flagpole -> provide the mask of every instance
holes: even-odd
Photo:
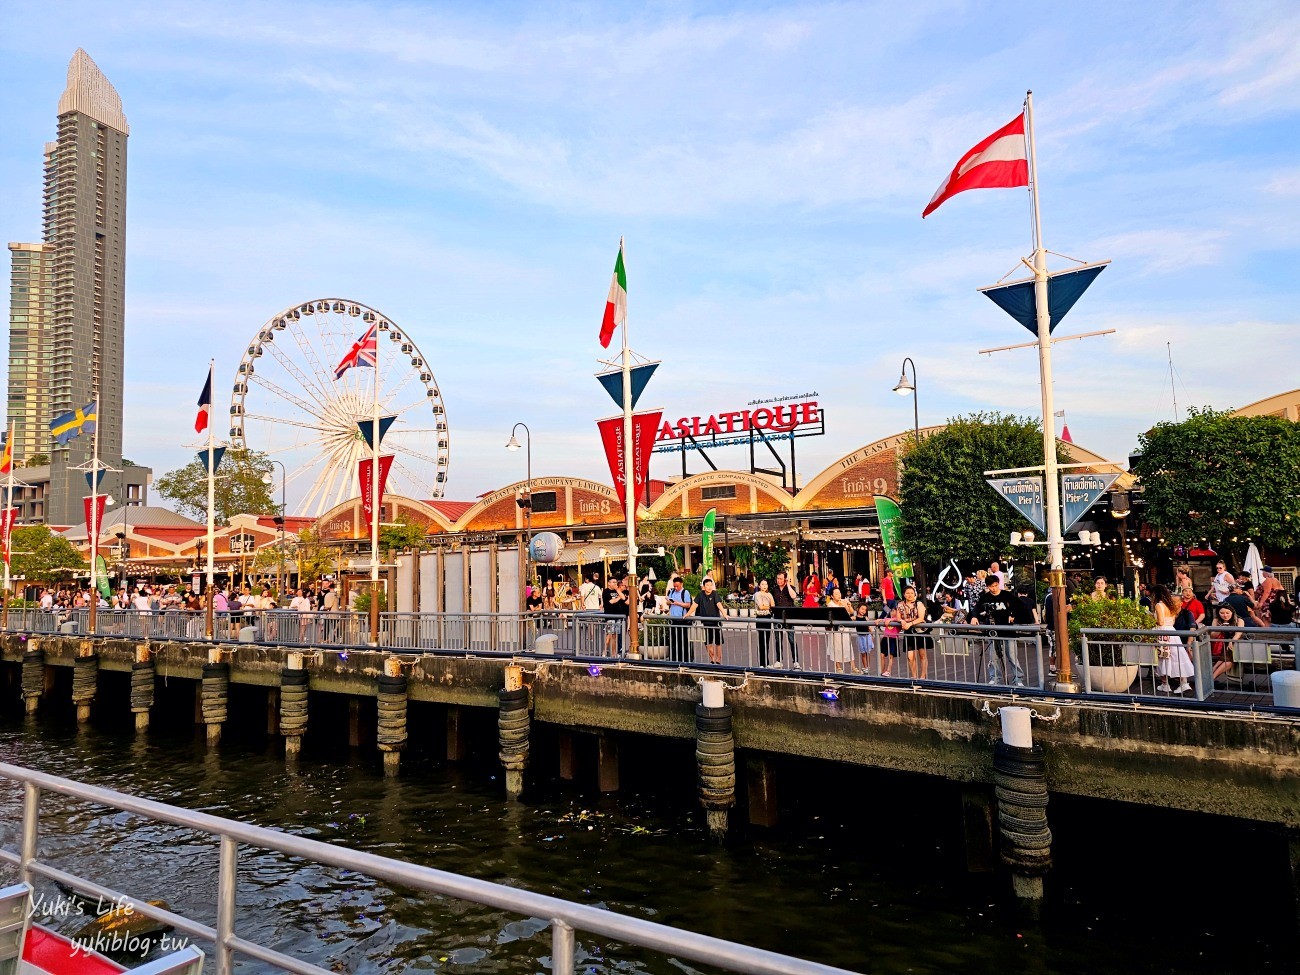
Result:
[[[1025,108],[1033,218],[1034,250],[1033,256],[1037,335],[1040,371],[1044,465],[1044,494],[1050,586],[1053,594],[1053,619],[1049,624],[1054,632],[1058,671],[1057,690],[1077,689],[1072,679],[1066,615],[1064,560],[1064,541],[1062,531],[1052,368],[1051,318],[1047,262],[1042,229],[1032,95],[1030,90],[1026,95]]]
[[[381,477],[380,460],[380,385],[379,346],[376,322],[374,335],[375,347],[372,408],[372,430],[371,535],[371,588],[370,611],[370,643],[377,647],[379,643],[379,570],[380,482]]]
[[[12,454],[13,440],[12,425],[7,432],[8,452],[10,453],[4,516],[7,523],[4,528],[7,534],[4,556],[3,605],[0,612],[3,618],[0,622],[0,629],[7,629],[9,608],[11,577],[10,561],[11,557],[13,523],[9,510],[12,506],[14,489],[14,463]]]
[[[214,620],[215,550],[215,425],[211,416],[212,408],[209,404],[207,456],[207,512],[206,535],[206,582],[207,592],[205,616],[205,626],[207,639],[213,639],[215,632]],[[210,360],[209,390],[214,373],[215,360]]]
[[[633,435],[632,365],[629,338],[629,323],[626,308],[622,325],[622,389],[623,411],[623,444],[625,491],[625,516],[627,547],[627,562],[629,614],[629,653],[636,653],[638,643],[636,604],[637,568],[636,563],[637,555],[635,517],[639,492],[636,481],[636,453]],[[624,265],[624,272],[626,276],[626,261],[624,255],[624,238],[620,237],[619,253]]]
[[[97,585],[97,569],[100,520],[98,505],[99,467],[99,436],[100,424],[97,416],[92,441],[92,457],[90,478],[91,494],[91,501],[87,523],[88,532],[91,536],[91,553],[89,579],[90,591],[88,623],[90,633],[94,634],[96,629],[98,596]],[[97,415],[99,403],[97,398],[95,405]]]

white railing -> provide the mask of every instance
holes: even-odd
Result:
[[[547,922],[551,931],[551,972],[555,975],[573,975],[578,931],[729,971],[786,975],[846,975],[843,970],[532,892],[322,842],[137,797],[0,762],[0,778],[21,785],[23,794],[19,851],[0,849],[0,859],[17,867],[21,881],[29,883],[40,876],[107,903],[129,904],[133,910],[214,946],[217,975],[233,975],[236,956],[245,956],[297,975],[333,975],[330,971],[238,936],[239,846],[269,850],[317,864],[340,868],[428,894],[440,895]],[[217,915],[215,928],[71,873],[41,859],[39,847],[43,795],[53,793],[207,835],[218,845]],[[123,864],[122,875],[131,876],[132,864]]]

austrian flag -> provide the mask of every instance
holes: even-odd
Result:
[[[968,190],[982,188],[1008,188],[1028,185],[1028,166],[1025,135],[1025,115],[1021,114],[967,151],[934,195],[922,214],[923,218],[927,216],[953,195]]]

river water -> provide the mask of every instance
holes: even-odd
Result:
[[[0,726],[0,759],[152,798],[595,905],[868,973],[1249,973],[1294,971],[1297,939],[1285,845],[1277,835],[1232,822],[1185,815],[1158,815],[1133,807],[1055,798],[1049,813],[1057,839],[1047,898],[1036,920],[1017,907],[1006,876],[965,872],[956,789],[943,783],[809,762],[781,768],[782,822],[772,830],[751,829],[741,820],[725,844],[710,842],[692,795],[690,745],[645,743],[624,753],[622,792],[600,797],[589,778],[561,784],[538,755],[524,802],[507,802],[488,747],[475,760],[452,766],[416,748],[405,754],[400,778],[384,779],[374,750],[315,746],[287,769],[276,740],[233,724],[220,747],[210,751],[185,720],[138,737],[120,724],[77,729],[66,712],[25,724],[11,710]],[[455,902],[427,901],[375,882],[266,854],[242,852],[237,933],[341,972],[527,973],[549,970],[549,934],[541,923]],[[210,924],[215,921],[216,845],[179,830],[76,804],[53,803],[59,814],[43,826],[42,856],[140,898],[164,898],[173,908]],[[682,962],[579,934],[580,973],[693,972]],[[16,792],[0,785],[0,834],[15,848]],[[245,961],[240,972],[267,971]]]

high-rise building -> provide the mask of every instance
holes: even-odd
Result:
[[[13,440],[13,455],[18,462],[48,452],[50,407],[49,388],[49,342],[53,312],[53,289],[51,279],[52,247],[44,244],[10,243],[11,259],[11,287],[8,398],[9,433]]]
[[[15,320],[16,305],[11,306],[11,363],[20,339],[28,352],[21,381],[11,372],[9,400],[11,422],[22,425],[22,440],[15,434],[16,457],[50,454],[50,482],[44,520],[57,526],[81,523],[87,482],[84,473],[74,469],[91,461],[94,438],[86,433],[60,448],[50,437],[49,423],[55,416],[98,403],[99,459],[113,469],[122,467],[126,178],[128,125],[118,93],[84,50],[77,50],[69,66],[66,89],[59,100],[57,138],[45,151],[44,245],[11,244],[14,282],[18,281],[21,262],[29,280],[35,272],[45,277],[41,297],[50,296],[35,315],[29,297],[26,323]],[[120,474],[109,473],[103,481],[106,493],[121,492],[125,482]],[[44,399],[17,399],[32,382],[44,390]]]

